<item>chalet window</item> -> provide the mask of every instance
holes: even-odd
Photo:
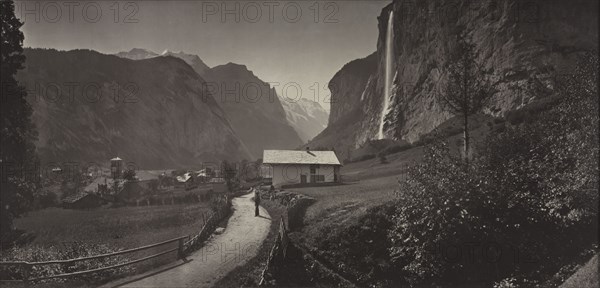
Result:
[[[310,174],[316,174],[316,171],[318,167],[318,165],[310,165]]]
[[[314,183],[325,182],[325,176],[323,175],[311,175],[311,183]]]

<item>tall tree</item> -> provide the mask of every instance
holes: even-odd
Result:
[[[239,176],[237,172],[236,164],[224,160],[222,163],[221,168],[221,173],[227,185],[228,189],[230,192],[234,192],[239,186]]]
[[[457,45],[450,59],[451,62],[448,68],[448,80],[444,90],[438,94],[442,104],[446,108],[454,115],[462,117],[463,121],[464,147],[464,151],[465,160],[468,161],[470,150],[470,137],[468,127],[470,116],[480,111],[490,98],[493,92],[490,83],[485,75],[484,69],[476,62],[477,54],[475,50],[475,46],[467,40],[465,35],[461,34],[458,38]]]
[[[14,14],[14,4],[12,0],[0,0],[0,15],[1,23],[0,52],[1,56],[0,73],[1,94],[0,99],[0,130],[1,134],[0,143],[0,160],[2,167],[0,198],[0,236],[3,237],[13,230],[12,220],[19,216],[28,209],[31,203],[39,175],[34,144],[37,135],[31,120],[32,108],[26,100],[26,90],[16,81],[15,76],[18,70],[22,69],[25,59],[22,48],[24,37],[20,29],[23,24]]]

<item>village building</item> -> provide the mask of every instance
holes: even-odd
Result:
[[[107,202],[107,201],[98,195],[94,193],[88,193],[82,190],[82,192],[66,197],[62,202],[62,207],[66,209],[91,209],[99,207]]]
[[[263,155],[263,164],[267,169],[261,169],[263,178],[267,181],[271,180],[272,185],[277,188],[288,185],[316,185],[326,183],[335,183],[340,182],[340,167],[342,166],[334,151],[312,151],[307,148],[306,151],[298,150],[264,150]]]
[[[216,178],[212,178],[207,182],[212,183],[220,184],[225,183],[226,183],[225,179],[220,177],[214,177]]]
[[[123,161],[121,158],[117,157],[110,159],[111,167],[111,175],[113,179],[117,179],[121,178],[123,170]]]
[[[176,182],[176,187],[180,188],[184,188],[187,190],[192,189],[198,186],[195,180],[195,178],[194,173],[190,172],[186,172],[185,174],[176,177],[177,183]]]

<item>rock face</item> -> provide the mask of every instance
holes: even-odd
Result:
[[[261,158],[264,149],[293,149],[299,147],[302,142],[296,131],[287,121],[285,112],[274,88],[257,77],[243,65],[230,63],[214,67],[204,76],[208,84],[208,89],[225,112],[235,131],[246,145],[254,159]]]
[[[304,143],[310,140],[319,133],[326,127],[328,119],[328,114],[321,105],[317,102],[302,98],[298,100],[284,99],[279,99],[285,111],[287,120],[296,131]]]
[[[329,119],[329,123],[334,123],[342,119],[345,115],[352,114],[352,110],[359,108],[360,104],[363,99],[363,93],[371,75],[377,71],[377,54],[374,53],[365,58],[354,60],[343,66],[333,77],[329,83],[329,88],[332,94],[332,101]]]
[[[158,57],[145,60],[134,61],[87,50],[62,51],[35,49],[25,49],[26,66],[17,77],[29,92],[29,100],[34,110],[33,119],[39,132],[38,150],[44,163],[75,161],[81,163],[97,162],[102,164],[117,155],[129,162],[134,162],[137,167],[148,169],[198,165],[205,161],[238,160],[250,157],[249,153],[232,128],[224,112],[213,98],[205,89],[205,83],[191,67],[179,59],[172,57]]]
[[[316,137],[311,146],[333,146],[342,150],[359,146],[367,140],[376,138],[382,109],[385,65],[385,41],[389,14],[393,11],[393,30],[392,89],[389,113],[385,117],[384,133],[386,138],[414,142],[452,116],[438,104],[437,95],[443,92],[446,82],[449,59],[456,46],[457,35],[464,32],[476,47],[479,61],[494,84],[495,92],[489,105],[482,112],[499,116],[551,94],[560,74],[570,72],[579,52],[598,49],[598,1],[531,1],[525,2],[516,0],[456,1],[403,1],[397,0],[384,8],[379,18],[379,35],[376,54],[347,64],[336,75],[330,83],[367,83],[363,85],[341,85],[340,89],[332,89],[333,97],[329,127]],[[529,80],[543,87],[543,93],[533,92]],[[373,69],[371,60],[375,62],[375,70],[367,76],[359,70],[369,71]],[[342,128],[349,126],[353,128],[342,131],[330,128]],[[342,126],[339,121],[347,121]]]

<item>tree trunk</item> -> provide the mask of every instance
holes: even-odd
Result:
[[[11,213],[4,207],[0,207],[0,239],[4,240],[4,238],[8,237],[13,231],[14,230],[13,221],[13,217]]]
[[[468,165],[469,159],[470,143],[470,139],[468,127],[468,114],[466,113],[464,113],[464,155],[465,161]]]

